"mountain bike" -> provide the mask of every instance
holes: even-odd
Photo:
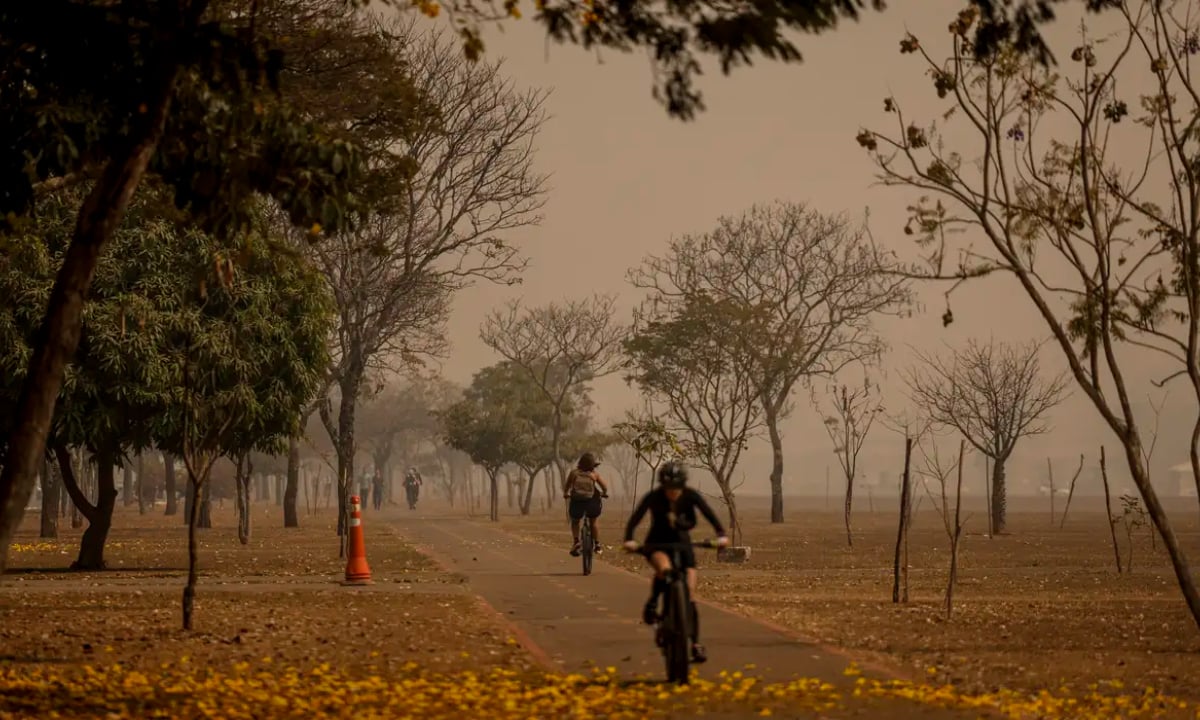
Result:
[[[705,540],[700,542],[682,543],[649,543],[629,551],[649,555],[655,552],[665,552],[671,559],[671,568],[666,575],[667,587],[662,600],[662,608],[656,628],[655,640],[664,657],[668,681],[683,685],[689,682],[690,649],[691,630],[693,623],[691,612],[692,603],[686,579],[686,570],[681,569],[681,551],[687,547],[717,548],[716,540]]]

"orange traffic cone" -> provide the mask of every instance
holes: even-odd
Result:
[[[348,532],[349,531],[348,553],[344,584],[355,585],[363,585],[372,583],[370,570],[366,558],[360,507],[360,499],[357,495],[350,498],[351,509]]]

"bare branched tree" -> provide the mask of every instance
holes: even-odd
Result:
[[[914,274],[956,285],[985,274],[1008,274],[1044,322],[1078,386],[1121,443],[1130,474],[1167,549],[1180,590],[1196,623],[1200,626],[1200,594],[1185,551],[1151,481],[1144,451],[1147,437],[1131,396],[1141,384],[1167,377],[1186,378],[1194,404],[1200,404],[1200,215],[1196,212],[1200,175],[1195,170],[1195,119],[1200,116],[1200,88],[1195,71],[1195,0],[1120,0],[1112,4],[1123,25],[1098,37],[1083,23],[1069,63],[1051,69],[1026,60],[1015,47],[1002,42],[991,52],[976,54],[972,34],[980,17],[968,7],[949,26],[948,57],[928,54],[935,43],[906,36],[900,45],[949,105],[936,125],[905,114],[905,104],[893,97],[884,99],[892,129],[885,133],[862,129],[856,138],[876,162],[883,182],[916,191],[908,230],[926,251],[926,262],[914,268]],[[1200,414],[1194,413],[1191,459],[1196,483],[1200,487]]]
[[[375,20],[369,31],[403,73],[381,88],[384,92],[372,102],[360,98],[341,111],[352,135],[370,150],[372,172],[363,192],[370,209],[356,230],[314,244],[313,255],[329,281],[340,317],[336,336],[331,339],[333,360],[329,392],[316,408],[334,444],[338,460],[340,534],[348,517],[348,497],[354,474],[356,402],[370,394],[363,385],[369,371],[386,372],[444,353],[443,328],[452,294],[476,281],[515,283],[526,264],[508,238],[514,231],[539,223],[546,179],[533,168],[534,142],[545,119],[545,91],[520,91],[502,75],[501,64],[466,62],[453,40],[424,30],[411,19]]]
[[[629,275],[633,285],[650,290],[664,301],[677,301],[694,294],[708,295],[713,301],[737,306],[736,325],[729,338],[749,361],[774,454],[771,476],[772,522],[783,522],[783,451],[780,424],[790,414],[792,391],[801,377],[832,376],[847,365],[871,362],[884,347],[872,325],[876,315],[903,312],[910,299],[904,279],[888,271],[892,261],[874,246],[864,228],[855,227],[846,215],[825,215],[802,204],[781,202],[753,207],[739,217],[723,217],[712,232],[676,239],[662,257],[651,256]]]
[[[516,300],[489,315],[481,326],[480,334],[485,343],[503,357],[527,373],[553,406],[551,446],[560,481],[565,480],[567,470],[563,450],[567,404],[584,383],[617,372],[621,358],[621,340],[628,330],[615,319],[615,297],[598,295],[587,299],[527,308]]]
[[[852,389],[845,385],[836,386],[830,394],[832,400],[828,404],[829,411],[825,412],[824,425],[834,447],[834,451],[845,480],[844,519],[848,546],[853,547],[853,539],[851,522],[854,482],[857,477],[858,457],[877,416],[882,410],[877,387],[867,379],[861,387]]]
[[[916,471],[927,496],[940,516],[950,545],[950,554],[947,586],[944,598],[944,607],[947,619],[952,616],[954,590],[957,582],[959,550],[963,529],[970,518],[962,518],[962,481],[966,439],[960,439],[958,453],[948,459],[943,457],[938,446],[937,439],[933,434],[927,434],[917,439],[916,444],[922,460]]]
[[[1004,532],[1006,511],[1005,464],[1021,438],[1045,432],[1045,415],[1064,398],[1066,376],[1043,377],[1038,359],[1038,346],[992,342],[986,344],[970,341],[965,348],[942,357],[918,353],[919,364],[907,372],[905,379],[914,405],[923,408],[936,423],[955,428],[978,450],[992,460],[992,526],[994,534]]]
[[[729,514],[731,538],[735,545],[740,544],[741,530],[733,481],[734,472],[749,439],[761,430],[763,415],[751,362],[735,349],[727,336],[734,325],[723,315],[738,308],[718,305],[701,298],[675,305],[664,314],[664,305],[652,296],[637,315],[634,331],[624,344],[629,357],[629,380],[662,402],[668,418],[677,428],[672,433],[681,440],[685,453],[713,475]]]

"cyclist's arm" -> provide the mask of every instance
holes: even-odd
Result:
[[[629,541],[633,539],[633,535],[637,526],[643,519],[649,508],[650,498],[650,494],[645,494],[633,512],[626,525],[625,532],[624,541]]]
[[[697,492],[695,498],[695,502],[696,506],[712,526],[718,537],[726,537],[726,530],[715,513],[702,495]]]
[[[594,471],[593,470],[593,474],[596,482],[601,489],[603,494],[608,494],[609,489],[606,482],[602,478],[599,474]]]
[[[568,494],[574,483],[575,477],[575,471],[573,468],[567,475],[562,484],[562,491],[564,495]]]

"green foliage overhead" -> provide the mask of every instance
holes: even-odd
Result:
[[[589,48],[604,47],[622,50],[649,49],[654,61],[654,95],[672,116],[688,120],[705,108],[695,80],[702,72],[701,57],[715,57],[726,74],[739,65],[751,65],[756,56],[786,62],[799,62],[803,57],[794,40],[799,33],[819,34],[836,29],[841,20],[857,20],[864,9],[884,10],[885,0],[758,0],[746,3],[717,2],[713,0],[536,0],[536,19],[553,39]],[[976,29],[975,46],[981,54],[989,53],[1009,38],[1022,51],[1031,53],[1045,63],[1054,60],[1041,35],[1040,25],[1055,19],[1055,6],[1078,0],[971,0],[981,11],[982,21]],[[452,13],[476,19],[492,19],[505,15],[520,16],[520,0],[443,0]],[[463,29],[465,51],[472,57],[483,49],[479,33],[472,24]],[[1084,0],[1089,11],[1119,6],[1118,0]],[[431,0],[414,1],[429,12],[438,5]]]
[[[211,236],[175,225],[153,194],[134,205],[99,266],[84,316],[81,343],[61,389],[51,440],[119,452],[142,449],[152,444],[178,451],[181,431],[180,388],[184,359],[190,357],[202,401],[236,409],[239,417],[224,441],[228,452],[247,449],[277,451],[282,440],[298,431],[299,408],[313,393],[327,359],[326,340],[332,315],[323,281],[300,256],[269,246],[259,234],[233,245],[219,243]],[[0,403],[11,409],[16,403],[45,302],[71,236],[79,193],[65,192],[41,202],[33,233],[6,237],[0,260],[0,292],[13,300],[0,313]],[[0,422],[7,422],[13,413],[3,411]]]
[[[139,129],[156,121],[157,111],[166,100],[165,132],[151,160],[150,170],[174,191],[175,205],[189,212],[205,229],[222,235],[248,227],[254,215],[253,196],[257,191],[276,198],[296,225],[338,228],[350,221],[354,199],[351,191],[361,171],[360,152],[328,129],[293,111],[275,91],[283,55],[274,36],[254,30],[252,16],[204,12],[209,3],[203,0],[148,2],[141,0],[41,0],[0,5],[0,133],[8,140],[0,154],[0,216],[10,225],[29,213],[43,181],[70,182],[95,173],[110,159],[127,152]]]

